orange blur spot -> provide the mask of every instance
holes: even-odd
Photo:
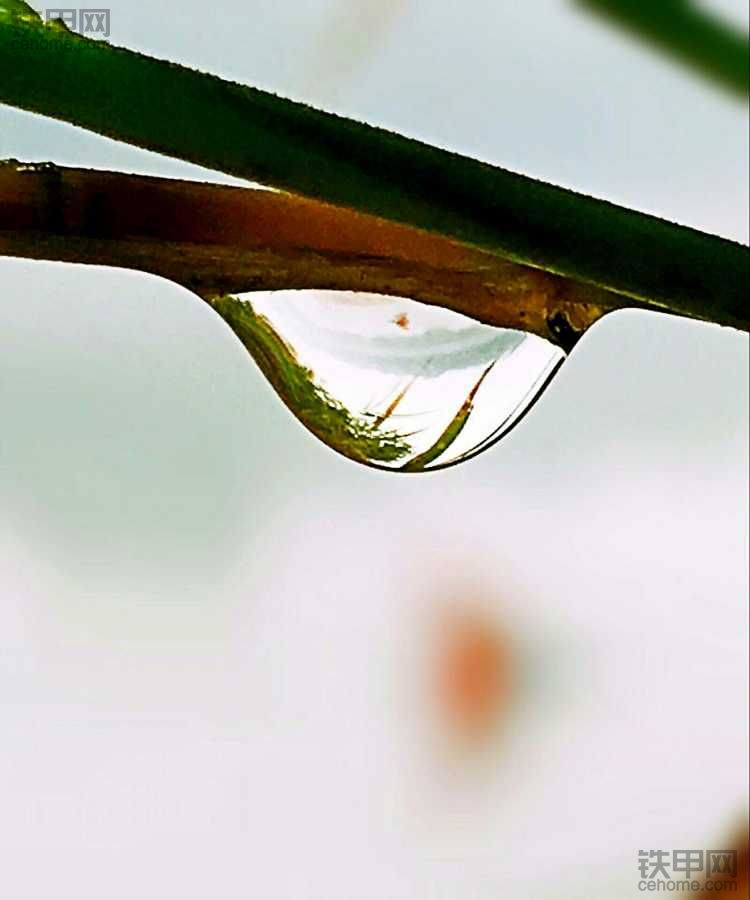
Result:
[[[509,700],[511,684],[511,654],[507,639],[495,622],[478,612],[464,610],[450,613],[443,619],[436,659],[437,687],[439,714],[450,732],[461,738],[477,739],[488,736],[500,724]]]
[[[394,324],[403,329],[408,330],[410,324],[408,315],[405,313],[401,313],[393,319]]]

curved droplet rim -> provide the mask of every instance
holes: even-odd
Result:
[[[421,469],[410,469],[403,467],[391,467],[368,461],[355,459],[330,447],[302,423],[291,409],[287,407],[295,418],[315,439],[337,455],[353,463],[376,470],[400,475],[419,475],[446,470],[474,459],[493,447],[516,428],[536,405],[544,394],[563,364],[568,360],[567,354],[560,358],[538,384],[539,386],[522,411],[513,417],[514,413],[509,414],[498,427],[481,443],[471,450],[449,461],[429,465]],[[527,398],[532,392],[533,388],[526,394]]]

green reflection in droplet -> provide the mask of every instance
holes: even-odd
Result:
[[[365,463],[393,464],[413,452],[410,444],[396,432],[383,430],[377,424],[355,416],[321,386],[315,383],[313,372],[299,363],[293,348],[279,336],[265,317],[256,313],[249,302],[230,296],[224,296],[210,300],[212,306],[223,318],[241,341],[285,404],[316,437],[347,457]]]

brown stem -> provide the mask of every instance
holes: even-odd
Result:
[[[455,310],[487,324],[530,331],[569,349],[584,330],[606,312],[633,302],[587,285],[509,261],[417,229],[310,200],[266,190],[233,187],[10,161],[0,165],[0,255],[131,268],[165,277],[204,297],[251,291],[313,288],[369,292],[406,297]]]

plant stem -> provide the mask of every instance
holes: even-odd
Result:
[[[431,231],[518,262],[586,282],[662,309],[747,329],[750,258],[746,247],[478,162],[419,142],[183,67],[50,28],[0,17],[0,101],[69,122],[110,137],[302,195]]]
[[[748,52],[748,36],[730,26],[688,0],[577,0],[578,5],[605,16],[615,24],[622,26],[727,88],[740,97],[746,97],[749,89],[750,63]]]
[[[569,350],[579,335],[605,313],[629,304],[620,296],[540,270],[527,267],[423,231],[326,204],[273,191],[215,185],[110,172],[69,169],[47,164],[31,164],[0,160],[0,255],[124,267],[159,275],[184,286],[204,298],[262,290],[319,289],[369,292],[409,298],[454,310],[490,325],[532,332]],[[563,331],[556,325],[563,319],[569,326]]]

